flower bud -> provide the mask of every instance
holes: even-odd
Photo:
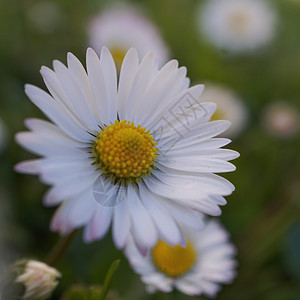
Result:
[[[57,279],[62,275],[54,268],[49,266],[44,263],[38,261],[32,260],[22,260],[15,263],[14,270],[18,273],[14,283],[20,283],[25,286],[25,290],[23,294],[21,299],[36,300],[40,300],[47,299],[51,295],[53,291],[56,287],[58,283]]]

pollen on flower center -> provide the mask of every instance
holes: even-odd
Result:
[[[190,270],[194,264],[196,260],[196,253],[193,246],[190,241],[187,241],[187,245],[186,248],[179,245],[173,247],[160,240],[152,250],[152,258],[157,268],[161,271],[169,276],[174,277],[180,276]]]
[[[107,175],[112,175],[116,178],[121,179],[128,179],[136,182],[143,176],[150,173],[153,167],[157,153],[156,143],[151,135],[149,129],[147,132],[145,127],[141,127],[141,125],[135,126],[133,122],[123,120],[121,121],[117,121],[104,129],[99,134],[94,147],[96,154],[97,163]]]

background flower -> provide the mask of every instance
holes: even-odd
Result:
[[[287,103],[282,101],[278,101],[269,104],[265,109],[262,115],[262,121],[263,125],[268,132],[272,135],[276,137],[289,139],[294,136],[299,132],[300,118],[299,111],[295,108]]]
[[[134,270],[141,276],[141,280],[145,283],[148,291],[152,293],[158,290],[169,292],[176,288],[182,292],[191,296],[203,294],[210,297],[215,297],[220,289],[220,284],[231,283],[235,275],[235,269],[236,263],[233,257],[235,250],[234,246],[229,242],[228,233],[215,221],[206,221],[205,227],[202,231],[194,230],[184,230],[187,244],[186,248],[179,246],[171,247],[161,241],[154,247],[146,257],[140,254],[135,245],[133,239],[130,239],[125,252]]]
[[[199,7],[199,27],[200,29],[211,43],[220,48],[223,48],[227,50],[239,52],[252,50],[265,45],[273,38],[275,31],[276,16],[272,6],[268,1],[262,0],[207,0],[204,5]]]
[[[169,56],[169,51],[157,27],[149,20],[135,9],[124,6],[117,6],[113,8],[108,8],[92,18],[88,27],[89,45],[98,52],[104,46],[109,48],[119,69],[126,53],[131,47],[136,48],[141,58],[144,57],[150,50],[153,51],[157,59],[161,65],[167,61]]]
[[[222,136],[227,136],[231,138],[236,138],[244,129],[248,121],[248,112],[246,107],[242,99],[236,95],[233,91],[226,87],[211,83],[207,83],[203,94],[201,97],[201,101],[211,101],[216,103],[217,107],[216,111],[213,115],[211,120],[223,120],[225,119],[230,121],[231,125]]]

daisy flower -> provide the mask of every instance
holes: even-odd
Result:
[[[250,51],[265,45],[273,38],[275,33],[276,17],[273,8],[270,3],[264,0],[209,0],[200,6],[198,19],[199,21],[199,28],[210,41],[216,46],[230,51],[237,52]]]
[[[263,125],[268,132],[272,135],[276,137],[283,138],[289,138],[294,136],[299,130],[299,124],[300,126],[299,117],[300,119],[299,111],[287,103],[278,101],[273,103],[266,107],[263,113]]]
[[[105,45],[109,48],[119,70],[125,55],[128,50],[132,47],[135,47],[141,57],[145,56],[150,50],[154,52],[161,65],[168,60],[169,52],[165,43],[160,34],[158,28],[137,11],[128,7],[116,7],[107,10],[92,19],[88,28],[89,43],[92,48],[98,51]]]
[[[164,292],[170,292],[175,288],[186,294],[192,296],[205,294],[206,296],[213,297],[218,293],[221,287],[220,284],[230,284],[235,276],[236,261],[232,258],[236,251],[235,248],[229,241],[228,232],[217,222],[212,220],[206,222],[204,229],[199,231],[188,229],[183,229],[186,240],[186,247],[178,245],[172,247],[160,240],[150,251],[147,256],[141,255],[137,249],[133,239],[129,239],[125,249],[125,254],[135,272],[139,274],[148,292],[152,293],[158,290]]]
[[[32,174],[37,174],[43,182],[52,186],[44,197],[44,205],[53,205],[61,204],[54,216],[51,226],[52,230],[65,234],[78,227],[85,226],[84,236],[86,241],[92,241],[103,237],[112,223],[113,238],[117,247],[123,248],[131,230],[139,248],[144,253],[157,242],[159,238],[173,245],[184,241],[177,223],[179,221],[190,227],[201,229],[203,224],[198,211],[215,216],[222,214],[219,206],[227,203],[223,197],[232,193],[234,186],[223,178],[212,173],[228,172],[236,169],[229,161],[239,156],[235,151],[219,148],[231,142],[226,138],[214,138],[231,126],[229,121],[209,121],[216,108],[214,103],[202,103],[198,101],[203,89],[202,84],[190,88],[185,66],[178,68],[178,62],[174,59],[158,70],[154,54],[149,52],[140,63],[135,49],[128,50],[122,65],[119,80],[113,58],[107,48],[102,48],[100,59],[92,49],[87,50],[87,73],[77,58],[69,52],[67,66],[58,61],[53,62],[54,71],[42,66],[41,73],[50,94],[32,85],[26,85],[25,92],[34,104],[39,107],[53,123],[37,119],[29,119],[24,122],[30,131],[17,134],[16,139],[19,145],[43,157],[21,163],[16,166],[17,171]]]
[[[241,133],[245,127],[247,123],[248,119],[248,112],[243,102],[235,92],[226,87],[219,85],[210,83],[205,85],[205,91],[201,97],[202,101],[211,101],[217,104],[217,108],[214,114],[212,115],[211,120],[229,120],[231,123],[231,125],[225,133],[228,137],[233,138],[237,137]]]

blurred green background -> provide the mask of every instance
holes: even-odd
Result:
[[[186,66],[192,82],[212,81],[226,85],[238,93],[245,102],[250,116],[248,126],[230,146],[242,154],[235,162],[238,171],[225,176],[236,185],[236,191],[228,199],[228,205],[224,207],[221,221],[228,230],[238,250],[238,275],[233,284],[225,287],[218,295],[218,299],[300,299],[300,155],[300,142],[299,135],[283,140],[269,135],[262,126],[263,110],[267,104],[279,99],[300,109],[300,1],[272,1],[278,13],[279,20],[275,40],[258,53],[233,55],[222,50],[218,50],[209,45],[200,37],[196,27],[195,11],[201,0],[148,0],[144,1],[128,1],[132,4],[138,3],[147,17],[157,25],[171,51],[171,57],[178,59],[180,64]],[[71,51],[84,62],[87,43],[86,27],[91,16],[96,14],[104,7],[104,1],[88,0],[48,0],[57,4],[60,10],[60,17],[50,32],[41,31],[30,21],[29,12],[34,4],[48,1],[28,0],[0,0],[0,116],[7,128],[7,137],[4,149],[0,155],[0,213],[1,271],[8,264],[21,257],[30,257],[43,260],[59,237],[49,230],[50,219],[56,208],[44,208],[40,199],[47,188],[35,177],[15,173],[12,168],[17,162],[34,157],[14,143],[14,133],[25,129],[23,119],[30,117],[44,117],[25,95],[23,89],[25,82],[45,88],[39,71],[41,65],[51,66],[53,58],[66,62],[66,52]],[[121,258],[121,265],[114,278],[112,286],[122,299],[184,299],[193,298],[178,293],[148,295],[138,277],[130,267],[120,251],[116,250],[112,242],[110,233],[102,240],[88,245],[83,243],[81,231],[77,236],[64,257],[56,266],[64,274],[52,298],[56,299],[72,283],[96,284],[101,283],[110,264],[115,258]],[[206,297],[193,297],[198,300]]]

